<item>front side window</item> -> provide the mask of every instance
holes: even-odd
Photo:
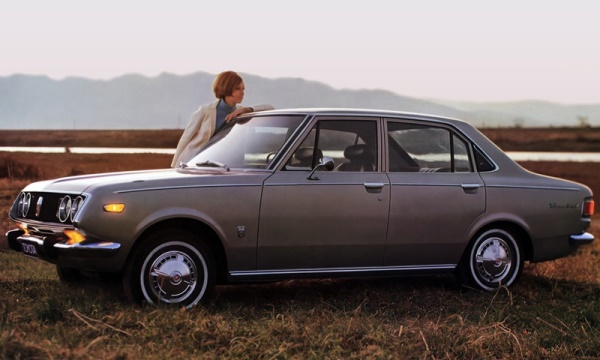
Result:
[[[439,127],[396,122],[388,122],[388,146],[389,166],[390,172],[468,172],[472,171],[468,144],[447,129]]]
[[[188,162],[187,166],[213,166],[219,164],[233,168],[266,169],[277,153],[303,120],[305,116],[260,116],[246,120],[240,121],[230,128],[221,131],[215,135],[201,152]]]
[[[323,156],[334,159],[335,171],[351,171],[368,172],[377,171],[378,165],[377,158],[377,121],[363,120],[319,120],[291,157],[286,165],[285,170],[311,170]]]

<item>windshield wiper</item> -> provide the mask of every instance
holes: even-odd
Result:
[[[196,166],[203,167],[217,167],[225,169],[226,171],[230,171],[230,169],[227,165],[214,161],[210,160],[206,160],[206,161],[198,163],[196,163]]]

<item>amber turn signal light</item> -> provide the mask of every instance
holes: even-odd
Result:
[[[124,211],[125,205],[123,204],[116,203],[114,204],[107,204],[103,206],[104,211],[114,213],[120,213]]]
[[[68,239],[70,239],[65,243],[68,245],[73,245],[78,244],[84,241],[85,241],[85,237],[82,233],[75,230],[64,230],[63,232]]]

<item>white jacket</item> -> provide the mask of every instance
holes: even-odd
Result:
[[[180,139],[170,167],[177,167],[182,162],[186,162],[196,155],[199,151],[208,141],[214,134],[216,125],[217,107],[219,100],[209,104],[203,105],[193,114]],[[264,104],[262,105],[256,105],[252,106],[254,111],[261,111],[274,109],[273,105]],[[240,104],[236,107],[242,107]]]

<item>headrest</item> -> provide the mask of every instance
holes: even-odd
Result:
[[[352,145],[347,147],[344,151],[344,157],[348,159],[362,158],[363,157],[371,154],[369,147],[365,144],[359,144],[357,145]]]

